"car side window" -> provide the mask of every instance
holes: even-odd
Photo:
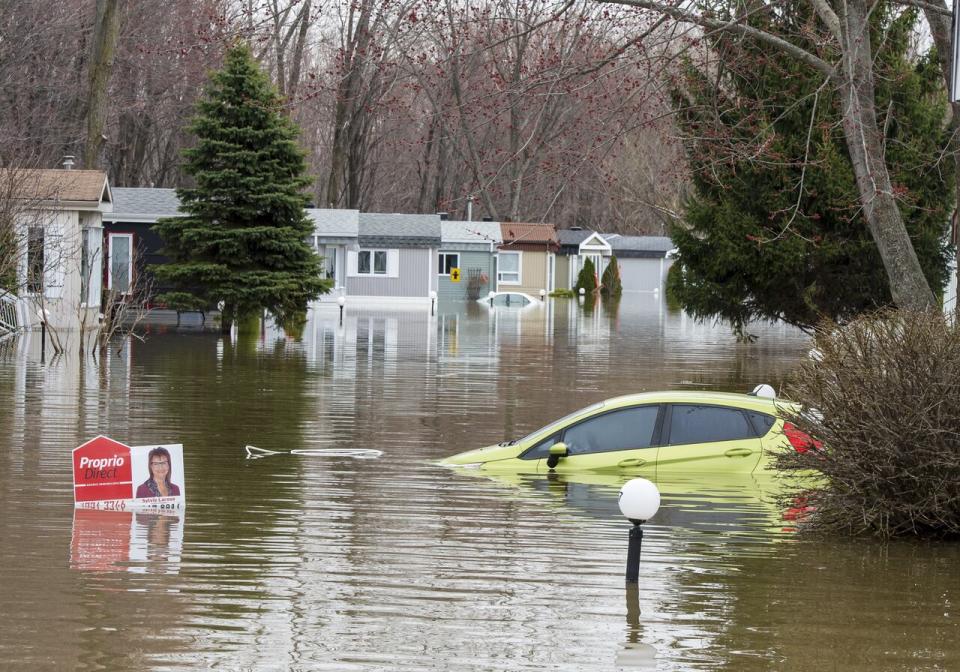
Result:
[[[588,419],[565,430],[562,439],[567,446],[569,455],[577,455],[651,447],[659,409],[659,405],[650,405],[617,410]]]
[[[756,437],[756,433],[748,421],[746,415],[739,409],[722,407],[674,404],[672,408],[670,424],[669,445],[693,444],[743,439]]]
[[[520,457],[525,460],[529,460],[546,458],[549,454],[549,448],[559,441],[560,437],[559,433],[551,436],[539,442],[531,448],[524,452]]]

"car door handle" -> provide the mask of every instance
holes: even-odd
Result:
[[[723,454],[729,457],[745,457],[750,455],[754,452],[752,449],[743,447],[735,448],[728,450]]]
[[[643,466],[647,461],[643,459],[639,458],[630,458],[622,460],[618,464],[618,468],[627,468]]]

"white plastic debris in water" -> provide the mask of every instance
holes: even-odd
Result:
[[[247,454],[247,459],[259,459],[274,455],[294,455],[314,457],[346,457],[358,459],[375,459],[383,455],[382,451],[373,449],[295,449],[288,451],[273,451],[249,445],[245,447]]]

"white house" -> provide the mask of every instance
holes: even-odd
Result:
[[[106,174],[102,171],[59,169],[0,169],[2,207],[13,223],[13,259],[16,271],[16,281],[5,299],[7,304],[16,303],[19,326],[38,328],[44,315],[50,328],[74,331],[84,325],[90,328],[96,327],[100,311],[102,276],[104,265],[102,215],[112,210],[112,195]]]

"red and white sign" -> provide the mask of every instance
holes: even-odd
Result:
[[[184,469],[181,444],[130,447],[103,436],[99,436],[73,449],[74,487],[76,508],[116,511],[139,509],[155,509],[170,510],[183,508],[185,500],[184,491]]]

